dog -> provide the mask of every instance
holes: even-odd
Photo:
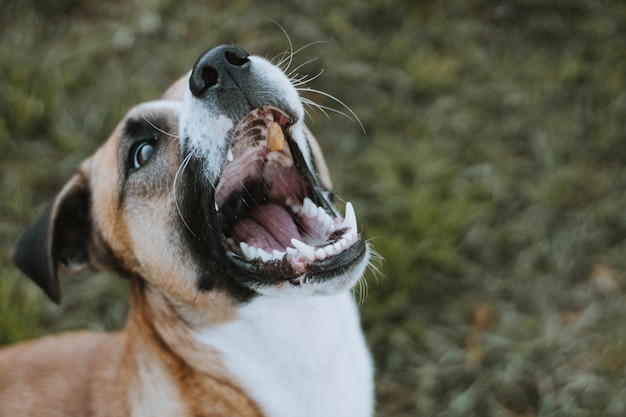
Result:
[[[161,99],[134,106],[96,152],[82,163],[77,172],[18,241],[13,252],[13,262],[55,302],[60,303],[58,268],[112,270],[130,279],[130,309],[127,324],[119,333],[72,332],[14,345],[0,351],[0,416],[166,416],[371,417],[374,404],[373,364],[360,327],[358,310],[351,291],[368,266],[371,250],[358,232],[354,208],[347,202],[343,217],[334,206],[330,175],[318,143],[304,123],[304,106],[290,78],[270,61],[225,44],[203,53],[190,71],[167,90]]]

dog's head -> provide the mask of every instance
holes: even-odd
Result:
[[[214,290],[241,301],[259,294],[281,296],[334,294],[352,287],[364,272],[370,252],[358,233],[352,204],[348,203],[343,217],[333,208],[330,178],[318,144],[305,125],[302,102],[288,77],[277,67],[236,47],[222,46],[204,52],[188,75],[173,85],[160,100],[141,104],[130,110],[107,141],[88,159],[36,222],[21,237],[14,252],[14,262],[56,302],[60,297],[56,268],[61,264],[74,268],[112,269],[128,276],[139,277],[188,303]]]

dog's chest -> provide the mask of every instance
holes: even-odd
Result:
[[[349,292],[334,296],[299,299],[272,299],[264,297],[254,301],[242,308],[237,321],[214,328],[202,330],[197,333],[198,340],[216,349],[222,354],[227,368],[269,417],[317,416],[358,417],[370,416],[373,402],[372,365],[360,328],[355,304]]]

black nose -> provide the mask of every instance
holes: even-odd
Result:
[[[198,96],[212,88],[241,88],[242,81],[249,70],[249,54],[243,49],[236,47],[223,45],[212,49],[204,53],[198,60],[193,68],[189,82],[190,90],[194,96]]]

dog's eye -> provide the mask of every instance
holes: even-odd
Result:
[[[132,167],[135,169],[141,168],[143,166],[147,163],[154,153],[155,149],[155,140],[151,139],[152,140],[143,141],[134,146],[131,154],[132,156]]]

